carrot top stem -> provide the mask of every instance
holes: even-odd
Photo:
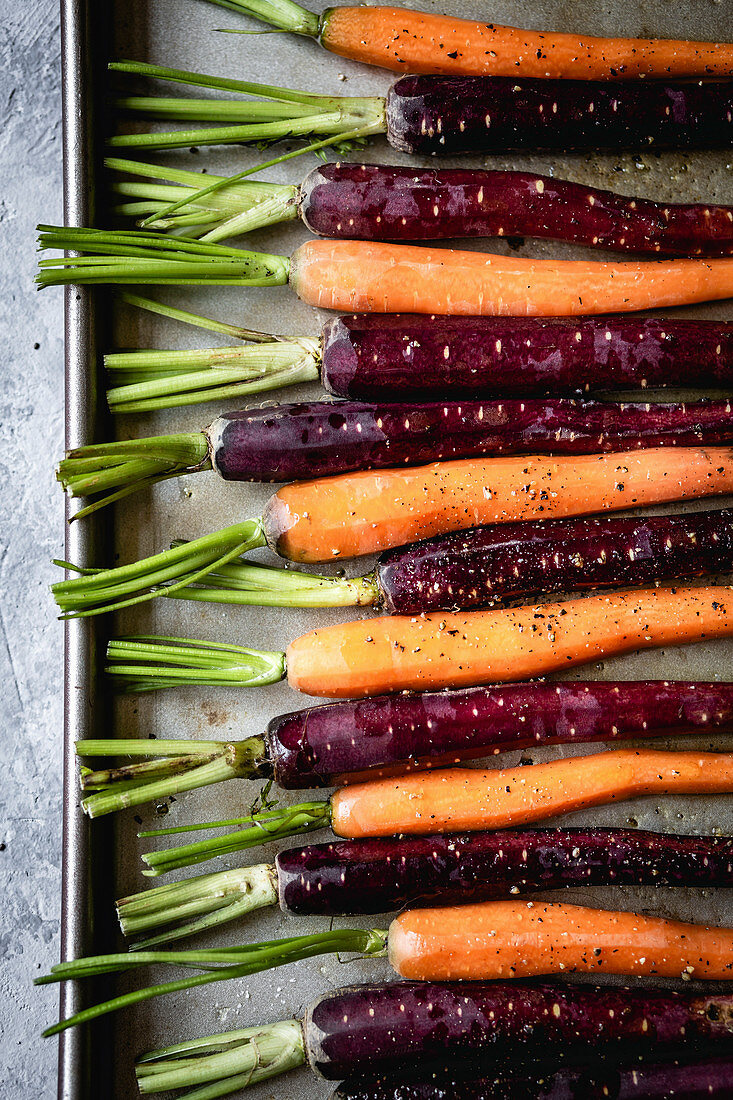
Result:
[[[288,284],[290,261],[287,257],[243,250],[183,237],[174,237],[135,230],[113,232],[82,228],[70,228],[40,225],[39,245],[42,249],[81,252],[82,256],[41,259],[36,280],[39,286],[110,283],[120,284],[197,285],[214,281],[217,285],[276,286]]]
[[[148,601],[159,596],[171,596],[180,589],[194,584],[211,572],[252,549],[264,546],[266,541],[260,519],[255,519],[231,526],[125,566],[108,569],[82,569],[72,564],[56,560],[55,565],[79,572],[81,576],[56,583],[51,588],[63,618],[86,617]],[[175,664],[180,659],[168,656]]]
[[[208,1037],[186,1041],[148,1053],[138,1058],[135,1067],[139,1092],[147,1094],[211,1082],[211,1090],[200,1088],[193,1095],[205,1100],[243,1089],[306,1064],[302,1026],[299,1021],[292,1019],[268,1025],[251,1027]]]
[[[316,136],[323,139],[285,157],[330,145],[344,153],[371,135],[386,132],[384,97],[328,97],[280,87],[216,77],[144,63],[124,61],[109,65],[110,70],[251,96],[260,96],[262,100],[176,98],[152,96],[131,96],[120,99],[117,106],[138,114],[181,121],[197,120],[218,123],[213,127],[185,129],[164,133],[142,133],[117,135],[110,139],[110,146],[129,148],[181,148],[196,145],[258,143]]]
[[[320,350],[318,340],[305,338],[282,341],[274,336],[269,343],[260,341],[254,346],[181,350],[148,350],[113,353],[105,356],[105,366],[115,384],[107,389],[107,398],[110,409],[115,414],[144,412],[239,397],[301,383],[320,380]]]
[[[285,659],[283,651],[260,651],[236,645],[207,642],[184,638],[149,636],[131,637],[109,641],[107,656],[110,663],[104,671],[119,678],[117,682],[130,693],[139,693],[183,684],[214,686],[226,685],[255,686],[279,682],[285,676]]]
[[[321,32],[322,18],[290,0],[209,0],[214,4],[227,9],[243,13],[281,30],[312,37],[318,37]]]
[[[69,961],[54,966],[49,974],[34,980],[39,985],[130,970],[143,966],[160,963],[204,971],[198,975],[133,991],[82,1011],[46,1029],[42,1034],[47,1037],[120,1008],[172,992],[244,976],[316,956],[338,952],[353,952],[372,957],[386,955],[387,931],[344,929],[319,934],[209,950],[159,951],[144,951],[96,956]]]
[[[59,464],[56,473],[57,479],[72,497],[91,496],[98,498],[74,514],[72,519],[76,520],[141,489],[148,488],[157,482],[182,475],[211,469],[208,438],[204,433],[188,433],[84,446],[71,451]]]
[[[158,230],[186,229],[187,235],[213,242],[270,225],[297,218],[298,185],[281,185],[242,179],[234,182],[226,177],[187,171],[109,157],[104,165],[113,171],[143,178],[144,182],[116,179],[112,186],[113,192],[125,200],[115,207],[115,212],[136,217],[145,216],[138,224]]]
[[[141,857],[147,866],[143,874],[151,878],[183,867],[192,866],[218,856],[230,854],[266,843],[317,830],[327,828],[331,821],[331,801],[323,800],[259,811],[246,817],[159,830],[142,831],[138,835],[144,838],[244,825],[244,828],[216,837],[172,848],[146,853]]]
[[[90,740],[77,742],[76,750],[78,757],[148,757],[152,759],[117,767],[93,770],[87,767],[81,768],[82,808],[92,818],[230,779],[265,777],[269,774],[264,738],[254,736],[238,742],[203,742],[172,740]]]
[[[190,878],[160,886],[117,900],[117,914],[124,936],[136,936],[164,926],[165,930],[136,941],[129,950],[149,949],[211,928],[246,915],[259,909],[274,906],[278,903],[277,874],[274,865],[260,864]]]
[[[284,337],[223,322],[179,308],[126,291],[121,291],[119,297],[121,301],[151,313],[169,318],[192,326],[253,343],[268,343],[290,339]]]

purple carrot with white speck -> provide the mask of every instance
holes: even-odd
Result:
[[[392,84],[385,97],[352,97],[324,96],[124,60],[109,67],[116,71],[269,100],[262,123],[263,105],[245,99],[181,98],[136,95],[117,102],[136,115],[210,124],[165,132],[114,135],[110,144],[119,148],[174,148],[302,138],[316,139],[316,146],[344,147],[342,143],[383,133],[397,150],[423,156],[506,152],[516,150],[584,151],[725,148],[733,143],[733,80],[593,81],[544,78],[407,76]]]
[[[303,1064],[330,1080],[414,1069],[415,1065],[459,1066],[469,1060],[497,1071],[510,1070],[516,1075],[517,1059],[588,1063],[602,1056],[648,1059],[708,1052],[727,1055],[733,1031],[733,996],[649,989],[492,982],[445,983],[425,982],[397,982],[349,987],[324,994],[309,1007],[302,1022],[290,1020],[183,1042],[144,1056],[137,1063],[138,1084],[143,1094],[203,1082],[219,1082],[220,1096]]]
[[[137,201],[122,202],[116,208],[117,213],[144,218],[148,228],[168,230],[184,227],[188,235],[211,241],[225,240],[262,227],[298,217],[316,234],[333,238],[398,241],[488,237],[528,237],[554,239],[618,251],[663,256],[723,256],[733,254],[733,207],[714,204],[665,203],[616,193],[537,173],[472,169],[421,169],[373,164],[328,163],[314,168],[298,186],[241,180],[229,183],[225,177],[111,158],[106,165],[117,172],[167,183],[115,181],[114,192]],[[164,214],[176,194],[181,205],[180,213]]]
[[[536,1069],[524,1066],[514,1070],[507,1066],[503,1072],[478,1077],[475,1070],[470,1076],[459,1075],[461,1067],[456,1067],[457,1072],[437,1071],[414,1078],[410,1074],[384,1078],[361,1078],[345,1082],[332,1094],[331,1100],[539,1100],[633,1100],[704,1100],[731,1095],[733,1091],[733,1057],[703,1058],[698,1057],[651,1064],[618,1065],[614,1061],[589,1068],[571,1067]],[[463,1072],[471,1072],[467,1065]]]
[[[466,398],[577,395],[604,391],[672,387],[732,388],[733,384],[733,325],[722,322],[619,317],[564,319],[421,316],[413,314],[345,315],[326,322],[319,338],[280,338],[229,325],[136,296],[123,295],[131,304],[185,323],[253,343],[249,346],[180,351],[137,351],[109,354],[104,361],[116,383],[108,389],[108,402],[114,412],[142,412],[252,394],[300,382],[321,380],[326,390],[337,396],[372,401],[402,399],[407,401]]]
[[[142,950],[207,930],[278,903],[283,911],[299,915],[373,914],[400,910],[409,905],[456,905],[539,891],[573,887],[633,885],[692,887],[733,887],[733,838],[670,835],[625,829],[599,828],[538,829],[421,837],[365,838],[289,849],[278,853],[273,865],[261,864],[196,876],[119,899],[116,909],[124,935],[145,937],[133,946]],[[158,874],[173,868],[166,863],[147,862]]]
[[[274,718],[263,735],[232,742],[164,740],[88,740],[77,743],[79,757],[149,757],[149,762],[89,772],[82,775],[83,808],[93,817],[227,779],[272,777],[286,790],[325,787],[349,780],[381,777],[422,767],[439,766],[535,745],[574,744],[733,730],[733,684],[664,681],[560,683],[538,681],[450,691],[393,694],[310,707]],[[110,643],[112,661],[139,687],[165,686],[144,663],[131,668],[142,644],[123,640]],[[209,665],[200,670],[200,683],[217,683]],[[252,827],[253,844],[263,840],[260,826]],[[237,667],[232,663],[232,675],[217,681],[231,683]],[[243,662],[245,651],[231,660]]]

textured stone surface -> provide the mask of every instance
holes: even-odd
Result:
[[[53,465],[62,445],[63,361],[62,299],[58,292],[36,293],[32,283],[36,260],[33,228],[37,222],[61,219],[61,132],[58,0],[0,0],[0,162],[3,168],[0,195],[0,327],[3,359],[0,375],[0,729],[0,1090],[8,1100],[49,1097],[55,1094],[56,1042],[40,1040],[40,1027],[56,1015],[57,991],[54,987],[34,989],[31,978],[50,967],[58,957],[60,877],[62,706],[62,632],[47,591],[54,570],[49,561],[62,550],[63,500],[54,482]]]

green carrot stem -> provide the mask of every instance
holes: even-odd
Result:
[[[230,779],[251,779],[268,776],[269,772],[264,738],[251,737],[239,742],[214,742],[212,751],[204,752],[198,743],[185,741],[167,742],[165,756],[158,749],[153,759],[95,771],[84,769],[81,776],[82,791],[93,792],[82,799],[83,810],[92,818]],[[132,742],[111,740],[90,742],[81,741],[76,744],[77,756],[102,755],[110,756],[151,755],[149,741]]]
[[[116,383],[106,391],[111,412],[118,413],[152,411],[238,397],[320,379],[320,352],[318,340],[303,339],[288,342],[276,341],[251,347],[229,347],[184,351],[147,351],[110,354],[105,357],[105,365]]]
[[[151,486],[157,482],[186,473],[192,473],[211,469],[208,438],[205,433],[188,433],[85,446],[69,452],[57,467],[57,479],[72,497],[91,496],[99,498],[75,514],[75,519],[96,511],[120,496],[120,489],[125,495]]]
[[[144,226],[163,230],[185,226],[199,226],[201,231],[188,233],[192,237],[205,235],[205,240],[216,241],[297,217],[298,186],[278,185],[242,179],[242,172],[235,182],[224,177],[172,169],[109,157],[104,164],[113,171],[141,177],[147,180],[166,180],[178,185],[172,187],[146,182],[115,182],[113,189],[115,193],[146,200],[144,212],[151,215],[144,220]],[[130,204],[135,208],[126,212],[136,213],[139,204]]]
[[[260,864],[253,866],[198,876],[175,883],[159,886],[119,900],[117,904],[117,913],[124,936],[135,936],[157,929],[165,929],[132,945],[131,950],[148,949],[189,936],[236,919],[259,909],[276,905],[278,900],[276,871],[272,864]]]
[[[170,148],[215,144],[272,142],[288,138],[315,136],[326,140],[316,143],[322,147],[329,144],[344,150],[374,134],[385,132],[385,100],[381,97],[328,97],[280,87],[233,80],[141,63],[124,61],[110,65],[111,70],[262,98],[258,101],[135,96],[122,98],[118,105],[128,110],[160,118],[217,122],[217,126],[160,133],[143,133],[119,135],[112,138],[110,144],[117,147]]]
[[[265,537],[260,520],[251,520],[232,526],[125,566],[108,569],[84,570],[84,575],[56,583],[52,588],[53,595],[62,612],[62,618],[86,617],[148,601],[158,596],[171,596],[181,588],[195,584],[214,568],[225,564],[249,550],[265,545]]]
[[[195,1085],[204,1085],[187,1095],[187,1099],[208,1100],[234,1092],[286,1072],[306,1063],[302,1025],[295,1019],[262,1026],[257,1026],[184,1042],[151,1052],[139,1058],[136,1064],[137,1084],[142,1095]],[[214,1083],[207,1088],[206,1082]]]
[[[282,340],[284,338],[256,330],[252,330],[222,322],[184,310],[176,308],[160,302],[124,291],[119,294],[120,299],[126,303],[149,312],[188,324],[194,327],[200,328],[238,339],[258,343],[268,343]]]
[[[141,989],[112,999],[78,1013],[46,1029],[42,1034],[47,1037],[120,1008],[175,991],[237,978],[320,955],[345,951],[370,956],[380,956],[386,954],[387,932],[378,930],[342,929],[310,936],[302,936],[226,948],[186,951],[145,951],[95,956],[57,964],[50,974],[34,980],[39,985],[124,971],[159,963],[201,970],[205,973]]]
[[[285,807],[261,811],[242,818],[191,826],[175,827],[169,830],[156,830],[140,832],[140,837],[153,837],[181,832],[217,828],[235,824],[248,826],[231,833],[176,847],[147,853],[141,856],[147,868],[142,873],[151,878],[182,867],[192,866],[216,857],[237,852],[274,841],[328,827],[331,822],[331,809],[329,801],[313,801]]]
[[[112,283],[116,284],[199,285],[279,286],[288,283],[291,262],[286,257],[242,250],[179,236],[171,236],[134,230],[113,232],[86,228],[69,228],[40,225],[40,248],[74,252],[78,255],[40,260],[36,281],[39,286]]]
[[[290,0],[209,0],[214,4],[227,9],[246,14],[281,30],[312,37],[318,37],[322,29],[322,18]]]
[[[283,651],[267,651],[253,650],[242,646],[211,643],[188,639],[153,636],[142,636],[111,640],[108,645],[107,656],[110,663],[104,671],[115,677],[124,690],[138,693],[181,684],[216,686],[222,685],[257,686],[281,681],[285,674],[285,660]]]

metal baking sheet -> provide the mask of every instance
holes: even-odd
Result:
[[[158,601],[110,619],[70,622],[67,634],[63,956],[122,948],[113,920],[112,899],[150,884],[140,874],[138,827],[161,822],[155,807],[88,824],[79,811],[72,741],[113,730],[121,736],[232,738],[259,732],[272,716],[306,702],[285,685],[255,690],[187,689],[112,701],[98,674],[98,657],[112,632],[176,633],[278,649],[312,626],[348,617],[348,613],[263,610]],[[106,60],[127,57],[222,75],[351,95],[382,94],[391,75],[328,55],[311,42],[282,35],[247,37],[216,34],[216,27],[245,27],[244,18],[199,0],[131,0],[103,6],[88,0],[62,0],[67,223],[107,225],[107,199],[99,163],[109,120],[100,112],[110,100]],[[60,1046],[59,1097],[63,1100],[136,1096],[132,1062],[139,1052],[183,1038],[298,1015],[318,993],[351,982],[392,977],[386,961],[346,962],[327,957],[249,979],[170,996],[65,1035]],[[271,487],[226,485],[209,472],[173,481],[128,501],[116,513],[70,527],[66,555],[82,564],[131,560],[159,549],[175,537],[193,537],[260,512]],[[110,437],[101,389],[100,354],[111,347],[205,347],[216,339],[125,307],[111,309],[111,293],[70,289],[66,297],[68,445]],[[470,164],[534,169],[623,192],[658,198],[733,202],[733,151],[716,153],[472,158]],[[723,2],[672,5],[662,0],[592,2],[545,0],[528,7],[517,0],[493,0],[491,20],[590,33],[733,39],[733,11]],[[310,335],[318,332],[323,317],[298,301],[289,289],[247,290],[228,288],[151,290],[151,295],[223,319],[267,330]],[[670,831],[731,831],[733,797],[646,799],[572,816],[572,823],[625,824]],[[733,644],[718,642],[635,655],[578,670],[577,678],[729,678]],[[624,889],[574,891],[573,900],[654,911],[683,918],[733,923],[732,891]],[[245,813],[257,793],[254,784],[230,783],[181,797],[167,806],[167,824]],[[201,429],[223,406],[212,405],[121,419],[113,427],[124,437]],[[324,923],[266,911],[216,934],[220,945],[324,928]],[[332,1088],[303,1070],[250,1089],[251,1100],[325,1100]],[[260,153],[238,148],[155,154],[149,158],[228,173],[253,163]],[[252,248],[289,252],[307,235],[302,225],[292,224],[252,235]],[[486,13],[478,0],[421,0],[422,8],[476,18]],[[264,177],[279,182],[297,181],[314,162],[308,157],[269,170]],[[108,995],[106,988],[63,990],[62,1012]],[[529,241],[519,246],[524,254],[581,256],[584,249]],[[367,158],[391,163],[408,161],[379,138],[370,145]],[[689,316],[733,319],[733,309],[726,303],[679,312]],[[318,386],[303,386],[282,392],[283,400],[318,397]],[[272,858],[272,847],[232,858],[232,864]],[[730,737],[685,742],[701,748],[733,747]],[[469,247],[503,252],[508,242],[471,242]],[[154,975],[142,971],[128,980],[135,987]],[[532,752],[536,761],[573,750]],[[381,923],[342,918],[340,925]],[[515,763],[518,752],[501,760]]]

